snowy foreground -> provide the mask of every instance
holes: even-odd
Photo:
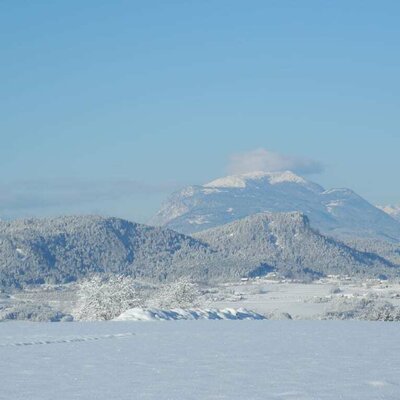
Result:
[[[400,331],[398,323],[323,321],[179,321],[175,322],[133,322],[40,324],[15,322],[0,324],[0,370],[1,384],[0,399],[15,400],[130,399],[181,400],[200,399],[289,399],[294,400],[311,399],[398,400],[400,396]]]

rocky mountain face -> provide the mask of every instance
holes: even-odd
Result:
[[[173,194],[149,224],[167,227],[186,234],[191,234],[226,224],[254,214],[265,212],[290,212],[297,211],[307,215],[313,227],[326,234],[343,239],[356,237],[369,238],[375,238],[395,242],[400,242],[400,223],[385,212],[379,209],[349,189],[336,189],[328,190],[291,172],[287,171],[282,173],[276,172],[272,173],[258,172],[221,178],[202,186],[190,186]]]
[[[156,281],[173,280],[182,276],[188,276],[199,281],[228,281],[250,276],[261,276],[270,271],[277,271],[286,276],[299,277],[311,277],[326,274],[342,274],[376,276],[397,276],[400,270],[392,263],[376,255],[358,251],[326,237],[310,228],[308,218],[299,213],[283,214],[262,214],[249,217],[243,220],[190,237],[167,229],[150,227],[115,218],[88,217],[68,217],[39,220],[24,220],[9,222],[0,222],[0,286],[5,288],[44,283],[64,283],[77,280],[93,272],[116,273]]]

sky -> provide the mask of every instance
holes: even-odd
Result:
[[[327,188],[348,186],[374,204],[400,204],[399,172],[400,168],[400,50],[400,1],[303,1],[267,0],[159,1],[85,0],[55,1],[1,0],[0,9],[0,219],[78,213],[112,215],[144,222],[156,212],[162,202],[172,191],[189,184],[200,184],[253,165],[263,168],[289,167]]]

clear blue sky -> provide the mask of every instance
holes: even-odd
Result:
[[[399,173],[400,169],[400,1],[220,1],[100,1],[44,1],[2,0],[0,4],[0,217],[89,212],[120,216],[143,221],[157,209],[161,200],[174,188],[187,184],[202,183],[225,174],[231,155],[261,148],[287,155],[319,161],[325,166],[324,172],[309,177],[326,187],[350,187],[374,203],[400,203]]]

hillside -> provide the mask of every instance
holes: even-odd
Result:
[[[387,260],[372,253],[358,251],[340,242],[322,235],[310,227],[309,219],[302,214],[296,212],[276,214],[268,213],[257,214],[223,226],[195,234],[194,237],[207,243],[226,257],[250,262],[255,265],[260,264],[260,271],[254,271],[259,273],[274,269],[286,276],[292,276],[301,275],[308,272],[312,275],[340,274],[349,275],[389,275],[396,274],[399,268]]]
[[[92,216],[0,222],[0,285],[4,287],[49,283],[64,283],[77,280],[91,273],[118,273],[156,281],[173,280],[184,275],[203,282],[236,280],[242,277],[263,275],[273,270],[292,277],[318,276],[322,274],[377,275],[395,276],[399,271],[393,264],[374,254],[360,252],[322,235],[310,228],[308,218],[299,213],[275,214],[263,213],[190,237],[167,229],[150,227],[115,218],[105,218]]]
[[[9,222],[0,222],[0,284],[7,286],[20,284],[63,283],[78,279],[89,273],[100,272],[121,273],[161,280],[190,269],[193,264],[200,265],[202,259],[212,252],[209,247],[192,238],[167,229],[155,228],[115,218],[105,218],[94,216],[66,217],[50,219],[20,220]],[[195,263],[192,257],[196,257]]]

